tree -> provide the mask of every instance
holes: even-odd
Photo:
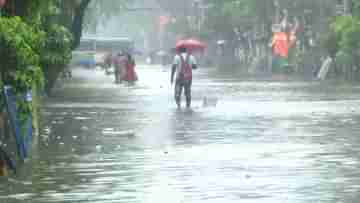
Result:
[[[121,15],[121,11],[124,11],[131,1],[127,0],[109,0],[105,1],[101,0],[92,0],[87,9],[85,15],[85,19],[84,24],[86,29],[92,31],[96,31],[97,27],[101,24],[106,24],[111,17],[117,16]],[[131,3],[136,2],[135,0]]]
[[[5,18],[9,18],[10,22],[13,17],[18,15],[19,26],[23,23],[29,27],[29,36],[22,33],[17,33],[14,37],[21,39],[26,43],[32,38],[26,37],[31,36],[36,37],[35,32],[44,33],[35,41],[40,45],[33,49],[35,52],[26,52],[32,56],[38,56],[39,65],[42,69],[45,75],[46,89],[50,90],[53,86],[57,77],[62,71],[65,65],[69,63],[71,56],[71,48],[74,49],[79,43],[81,36],[84,13],[91,0],[55,0],[51,1],[31,0],[8,0],[4,10],[5,17],[3,21],[7,22]],[[14,43],[17,41],[8,41],[10,47],[14,46],[13,53],[21,53],[20,47]],[[6,38],[6,31],[12,29],[10,24],[3,24],[3,37]],[[33,80],[39,80],[43,78],[42,74],[37,74],[36,78],[28,79],[23,78],[24,82]],[[11,65],[9,64],[7,72],[17,69],[17,64]],[[12,59],[2,54],[2,60],[4,64],[8,59],[10,64]],[[23,69],[25,71],[28,65],[24,63],[32,57],[24,58]],[[26,84],[20,82],[15,85],[21,87]],[[22,70],[13,77],[23,74]],[[2,46],[2,51],[6,52],[6,47]],[[31,88],[30,84],[26,83],[27,89]],[[33,35],[30,30],[35,30]],[[3,39],[2,44],[6,42]],[[15,61],[21,61],[19,58]],[[30,74],[24,74],[30,77]],[[28,43],[31,45],[36,43]],[[20,88],[24,90],[26,88]]]
[[[58,0],[56,5],[59,11],[57,14],[56,22],[60,24],[67,28],[72,34],[73,36],[72,49],[74,49],[79,45],[82,34],[85,14],[88,7],[91,2],[91,0]]]
[[[351,0],[353,1],[346,4],[349,8],[351,3],[351,8],[345,9],[349,12],[351,9],[351,13],[345,13],[345,15],[337,17],[331,24],[331,35],[326,39],[332,39],[329,37],[333,36],[334,41],[327,40],[328,43],[326,47],[329,53],[332,51],[332,55],[336,57],[335,58],[343,67],[346,71],[352,75],[355,75],[351,73],[354,70],[353,65],[359,72],[360,68],[360,59],[359,61],[360,53],[360,5],[360,0]],[[333,47],[328,44],[335,44]],[[336,49],[332,48],[336,46]]]
[[[65,67],[70,62],[71,56],[71,51],[79,45],[82,34],[85,12],[92,0],[56,0],[58,1],[53,1],[52,8],[49,8],[48,12],[42,13],[46,20],[42,23],[43,29],[47,31],[47,40],[45,40],[45,50],[42,54],[43,58],[42,62],[44,69],[46,84],[45,89],[49,95],[58,77]]]

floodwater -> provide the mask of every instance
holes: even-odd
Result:
[[[73,80],[65,80],[63,85],[57,88],[53,97],[46,100],[43,110],[43,127],[38,142],[33,151],[34,156],[21,169],[17,177],[1,180],[0,191],[0,202],[20,202],[43,203],[53,202],[130,203],[144,202],[155,203],[262,202],[294,202],[298,203],[317,202],[357,202],[360,196],[360,86],[356,84],[344,84],[333,82],[270,80],[260,80],[245,78],[239,73],[211,68],[197,70],[194,76],[193,89],[193,110],[177,110],[173,100],[168,70],[158,66],[139,66],[138,70],[140,81],[134,86],[113,84],[113,77],[107,76],[100,70],[75,69]],[[211,100],[210,105],[203,105],[204,96]]]

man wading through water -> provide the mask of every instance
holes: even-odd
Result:
[[[179,54],[175,56],[172,68],[171,77],[171,85],[172,83],[173,85],[175,73],[176,74],[175,85],[175,100],[178,108],[181,108],[181,98],[183,89],[185,90],[186,102],[187,109],[191,107],[191,97],[192,75],[192,69],[197,69],[197,65],[196,62],[195,57],[188,53],[186,48],[180,48],[180,54]]]

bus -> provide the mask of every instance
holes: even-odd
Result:
[[[92,68],[98,65],[101,66],[104,64],[104,57],[108,54],[114,54],[122,51],[133,52],[135,44],[133,40],[129,38],[98,38],[100,37],[94,38],[87,37],[81,39],[79,47],[72,53],[72,65],[84,66],[90,68]]]

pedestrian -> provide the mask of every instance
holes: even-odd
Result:
[[[15,163],[5,151],[0,147],[0,177],[8,176],[8,169],[12,170],[15,174],[17,173]]]
[[[69,65],[68,65],[66,66],[65,67],[63,71],[62,74],[63,79],[71,79],[72,77],[72,71]]]
[[[181,108],[181,98],[183,90],[184,88],[185,92],[186,100],[186,104],[187,108],[191,108],[191,97],[192,75],[192,69],[197,69],[197,65],[195,57],[188,52],[186,48],[183,47],[179,49],[180,53],[175,56],[172,68],[171,75],[171,84],[173,84],[174,80],[174,76],[175,78],[175,100],[178,108]]]
[[[275,73],[281,73],[285,67],[288,67],[288,61],[290,45],[289,36],[286,31],[284,27],[280,27],[278,31],[275,32],[270,46],[272,48],[273,56],[273,61],[272,68]]]
[[[110,52],[106,54],[104,58],[104,67],[103,67],[105,71],[106,75],[110,75],[110,70],[113,62],[112,59],[112,55],[114,55]]]
[[[274,72],[289,72],[290,65],[289,64],[289,59],[290,53],[292,49],[296,44],[297,39],[296,35],[298,31],[299,27],[299,24],[297,19],[293,20],[295,21],[295,25],[290,25],[288,22],[286,17],[285,16],[280,26],[276,29],[274,29],[274,35],[270,46],[271,46],[273,53],[273,68]],[[286,68],[288,69],[283,69]]]
[[[114,69],[115,67],[114,73],[115,79],[115,83],[118,84],[122,83],[122,81],[126,75],[126,72],[128,60],[126,55],[122,52],[120,52],[115,56],[114,61]]]
[[[6,164],[5,159],[4,160],[1,156],[0,159],[0,177],[3,177],[8,176],[8,173]]]
[[[130,83],[136,82],[138,79],[135,69],[136,65],[136,63],[134,59],[131,55],[132,54],[127,53],[126,56],[127,54],[127,63],[126,68],[127,68],[126,72],[126,76],[125,76],[124,80]]]

